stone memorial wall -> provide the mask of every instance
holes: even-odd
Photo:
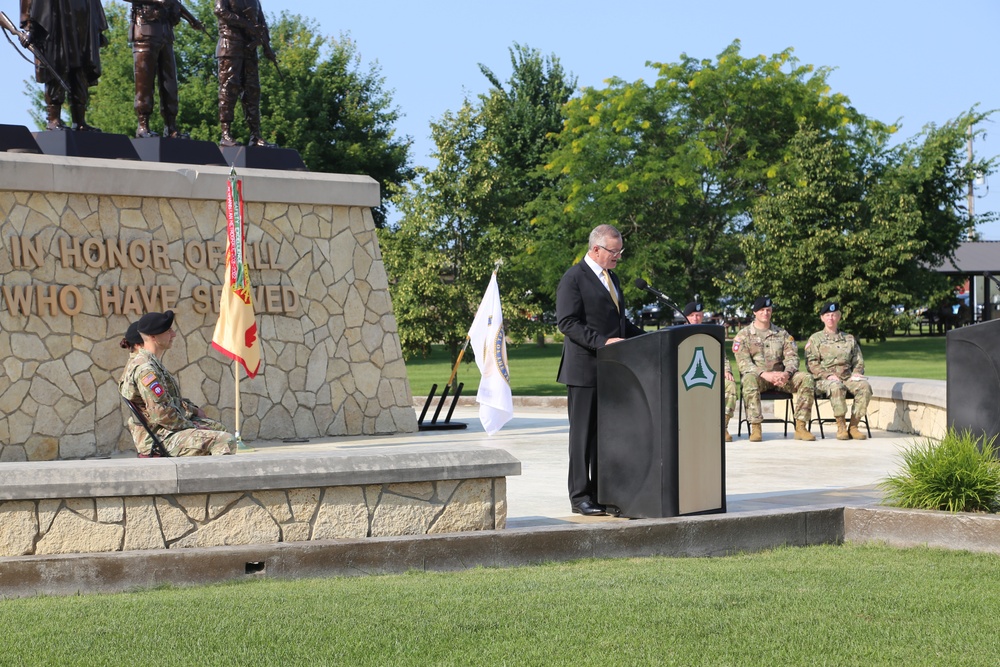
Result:
[[[118,345],[128,324],[147,311],[175,310],[177,338],[162,360],[179,380],[183,394],[233,429],[235,389],[232,362],[209,347],[218,313],[226,246],[225,202],[228,168],[0,153],[0,462],[100,457],[133,450],[116,384],[128,356]],[[250,267],[263,359],[259,374],[251,380],[241,373],[241,431],[245,440],[409,432],[417,427],[384,270],[370,208],[379,203],[378,184],[369,177],[246,169],[240,172],[248,221],[246,257]]]

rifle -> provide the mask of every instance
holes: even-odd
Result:
[[[248,45],[249,48],[255,49],[261,45],[265,57],[273,63],[279,76],[279,80],[283,81],[283,74],[280,68],[276,55],[271,46],[269,33],[266,27],[258,22],[256,9],[252,8],[247,8],[244,12],[246,19],[252,26],[251,31],[254,37]]]
[[[54,78],[58,83],[67,93],[72,94],[70,87],[44,55],[42,51],[35,45],[28,41],[29,33],[18,29],[14,25],[4,12],[0,11],[0,25],[4,30],[17,37],[24,48],[30,52],[35,58]],[[17,49],[16,44],[13,48]],[[23,53],[20,57],[24,58]],[[8,36],[8,41],[11,41]]]
[[[205,33],[205,27],[183,4],[180,0],[174,0],[174,1],[178,8],[181,17],[194,29]]]

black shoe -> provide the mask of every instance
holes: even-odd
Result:
[[[589,516],[601,516],[606,515],[605,507],[589,500],[585,500],[573,505],[572,510],[573,513]]]

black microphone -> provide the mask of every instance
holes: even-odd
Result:
[[[653,295],[660,301],[670,307],[686,321],[686,317],[681,309],[674,305],[663,293],[649,285],[643,278],[637,278],[634,282],[635,286]]]

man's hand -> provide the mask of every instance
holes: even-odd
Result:
[[[30,46],[34,44],[35,37],[35,33],[29,30],[25,30],[19,34],[19,40],[22,46],[26,49]]]
[[[780,387],[784,386],[790,380],[790,374],[786,372],[771,371],[769,372],[762,373],[760,377],[774,385]]]
[[[618,337],[614,337],[616,338],[611,338],[607,339],[606,344],[607,345],[613,344],[621,341],[625,339]]]

